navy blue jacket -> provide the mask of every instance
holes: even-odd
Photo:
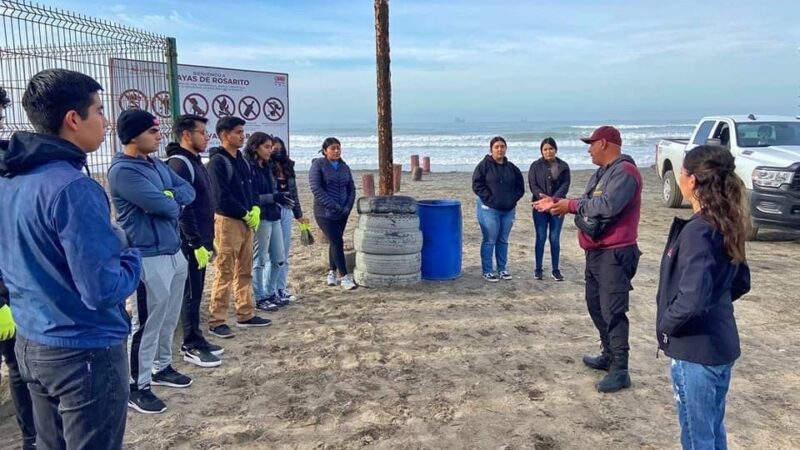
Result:
[[[213,249],[214,233],[214,210],[211,195],[211,182],[209,174],[200,157],[185,149],[176,143],[170,143],[166,148],[168,156],[184,156],[189,162],[193,170],[194,178],[183,160],[178,158],[171,158],[167,162],[171,169],[185,180],[191,184],[195,191],[195,200],[191,203],[184,207],[179,220],[182,244],[186,247],[193,249],[204,247],[209,250]]]
[[[557,157],[554,163],[559,166],[559,175],[557,179],[553,179],[549,164],[544,158],[540,158],[531,164],[528,174],[529,187],[532,193],[532,201],[537,201],[541,198],[541,194],[559,199],[563,199],[567,196],[571,182],[571,175],[569,165],[564,161]]]
[[[657,296],[657,323],[656,328],[659,345],[666,355],[676,359],[707,365],[719,365],[731,363],[740,356],[740,344],[732,303],[750,290],[750,271],[746,262],[737,265],[733,264],[725,249],[722,237],[705,218],[696,214],[688,220],[676,218],[671,227],[665,251],[662,258]]]
[[[338,168],[334,168],[330,161],[323,157],[312,160],[309,176],[309,184],[314,197],[314,213],[316,217],[332,220],[337,220],[348,216],[353,207],[356,196],[355,184],[350,168],[343,160],[339,160]]]
[[[108,172],[108,181],[116,213],[117,221],[125,231],[132,246],[140,249],[144,257],[174,254],[180,250],[181,241],[178,223],[182,208],[195,200],[195,192],[191,185],[169,168],[167,164],[157,158],[138,158],[116,153]],[[174,197],[170,198],[164,194],[165,189],[172,191]]]
[[[130,329],[130,322],[124,307],[126,298],[136,290],[141,272],[141,256],[137,249],[123,249],[123,243],[115,232],[110,221],[110,205],[102,186],[82,172],[86,159],[85,153],[71,143],[57,137],[17,131],[11,139],[8,149],[0,157],[0,228],[0,269],[7,287],[18,333],[27,339],[47,346],[77,348],[99,348],[118,345],[127,339]]]
[[[524,196],[525,190],[524,179],[519,168],[507,159],[501,164],[495,161],[491,155],[486,155],[474,170],[472,181],[473,192],[478,196],[483,204],[493,209],[501,211],[509,211],[515,208],[518,201]]]
[[[222,147],[215,147],[210,150],[210,159],[207,165],[208,171],[211,178],[212,194],[216,214],[236,219],[242,219],[253,207],[258,205],[258,201],[253,192],[251,170],[241,151],[237,151],[236,156],[232,156]]]
[[[276,221],[281,219],[281,208],[279,204],[275,202],[273,195],[278,192],[277,185],[272,173],[272,168],[268,162],[261,166],[255,161],[248,158],[248,161],[251,172],[252,184],[253,190],[261,210],[261,220],[270,221]]]

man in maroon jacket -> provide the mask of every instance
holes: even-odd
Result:
[[[610,372],[595,385],[600,392],[615,392],[631,386],[628,370],[629,336],[629,325],[626,313],[629,307],[629,292],[632,288],[631,281],[635,275],[641,253],[637,244],[641,204],[642,178],[632,158],[621,153],[622,140],[618,130],[610,126],[603,126],[594,131],[591,137],[582,139],[589,147],[592,162],[599,167],[589,180],[585,193],[580,199],[562,199],[544,198],[533,205],[540,211],[549,211],[554,215],[576,214],[575,224],[580,229],[579,243],[586,252],[585,292],[588,311],[601,339],[602,353],[597,356],[585,356],[582,361],[589,367]]]

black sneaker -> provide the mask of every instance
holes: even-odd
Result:
[[[498,276],[493,273],[485,273],[483,276],[484,281],[485,281],[493,283],[497,282],[501,279]]]
[[[189,376],[184,375],[173,369],[171,365],[159,372],[152,375],[152,385],[179,388],[187,388],[192,384],[192,380]]]
[[[270,301],[276,305],[280,307],[286,306],[290,304],[290,302],[289,298],[283,297],[279,294],[277,294],[270,297]]]
[[[272,321],[269,319],[263,318],[256,316],[246,321],[241,322],[237,322],[237,326],[242,328],[257,327],[265,327],[271,325]]]
[[[497,276],[503,280],[512,280],[513,277],[512,276],[508,271],[499,271],[497,275]]]
[[[211,368],[220,366],[222,362],[218,357],[207,350],[202,348],[196,347],[189,348],[185,347],[181,347],[181,352],[184,357],[184,361],[191,363],[204,368]]]
[[[211,343],[204,339],[197,347],[207,351],[216,356],[221,356],[224,352],[224,347]]]
[[[543,280],[543,271],[540,269],[536,269],[534,273],[534,279],[537,280]]]
[[[290,302],[295,302],[298,298],[293,294],[287,290],[282,289],[278,289],[278,296],[282,299],[288,300]]]
[[[564,278],[560,271],[561,270],[553,270],[552,274],[552,278],[556,281],[564,281]]]
[[[210,334],[223,339],[231,338],[235,336],[235,334],[225,323],[216,327],[210,327],[209,330]]]
[[[128,403],[128,407],[144,414],[156,414],[163,413],[167,409],[166,404],[162,401],[147,387],[143,389],[131,389]]]
[[[267,298],[263,299],[256,302],[256,309],[263,311],[269,312],[273,312],[279,310],[279,306],[272,301],[272,296]]]

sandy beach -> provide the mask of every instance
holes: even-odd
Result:
[[[562,269],[566,282],[532,280],[534,235],[528,196],[519,203],[511,239],[509,268],[515,279],[491,285],[481,280],[478,253],[480,238],[468,173],[433,174],[416,183],[404,172],[401,194],[424,198],[454,198],[462,200],[464,225],[463,276],[453,282],[424,282],[412,289],[377,290],[361,288],[351,292],[325,286],[322,256],[328,246],[301,247],[295,232],[291,262],[290,289],[301,297],[297,303],[269,316],[275,323],[267,329],[239,330],[235,338],[225,342],[224,364],[216,369],[202,369],[181,361],[176,338],[174,366],[195,378],[193,386],[184,390],[154,387],[170,409],[157,417],[129,412],[125,447],[134,450],[177,449],[526,449],[677,449],[679,432],[672,401],[667,357],[657,356],[654,332],[655,298],[659,262],[673,215],[690,216],[689,209],[669,210],[660,203],[660,183],[652,168],[646,168],[640,243],[643,253],[630,302],[632,390],[602,395],[593,388],[601,374],[582,365],[581,355],[597,351],[600,344],[583,302],[583,253],[577,245],[575,226],[568,219],[562,236]],[[798,343],[800,277],[795,276],[800,253],[800,235],[766,230],[761,241],[748,244],[748,258],[753,272],[753,291],[735,304],[743,353],[736,365],[728,401],[727,428],[731,449],[800,449],[800,347]],[[0,391],[0,449],[18,448],[19,437],[4,375]],[[299,175],[303,209],[310,216],[312,209],[306,174]],[[591,172],[573,172],[572,196],[579,194]],[[354,211],[345,237],[351,241],[357,218]]]

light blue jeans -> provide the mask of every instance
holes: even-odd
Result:
[[[508,247],[508,240],[515,217],[515,209],[508,211],[502,211],[490,208],[486,206],[478,199],[476,205],[477,217],[482,233],[481,251],[480,249],[482,273],[493,273],[493,263],[492,259],[493,253],[496,258],[498,272],[507,271]]]
[[[284,263],[278,274],[277,281],[277,290],[286,290],[289,270],[289,255],[291,244],[292,229],[294,217],[293,211],[290,209],[285,207],[281,207],[281,227],[283,235]]]
[[[727,450],[726,432],[724,425],[726,398],[730,383],[733,363],[722,365],[704,365],[681,360],[673,359],[671,366],[671,373],[677,412],[681,430],[681,445],[684,450]]]
[[[280,220],[274,221],[261,221],[258,231],[255,233],[254,246],[253,277],[253,292],[257,302],[275,295],[279,272],[284,264],[285,254],[283,248],[283,239]]]

